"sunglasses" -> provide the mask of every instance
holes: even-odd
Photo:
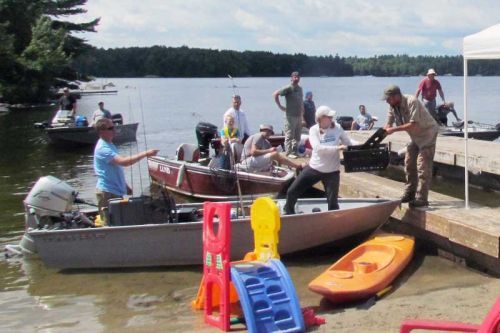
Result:
[[[107,127],[106,130],[114,130],[115,127],[113,126],[109,126],[111,127]]]

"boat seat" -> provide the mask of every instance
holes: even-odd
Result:
[[[177,160],[179,161],[194,162],[198,162],[200,155],[200,151],[197,145],[187,143],[183,143],[178,147],[176,152]]]

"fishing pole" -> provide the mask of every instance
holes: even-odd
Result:
[[[234,169],[236,180],[238,192],[238,195],[240,206],[242,216],[245,217],[241,188],[240,184],[238,171],[236,165],[232,149],[230,149],[229,153],[232,166]],[[233,98],[240,95],[239,94],[239,90],[237,86],[235,85],[234,80],[232,76],[228,74],[228,76],[231,81],[233,92]],[[239,116],[237,117],[238,121],[238,130],[242,130],[241,127],[240,118]]]

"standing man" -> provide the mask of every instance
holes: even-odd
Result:
[[[335,210],[339,209],[338,198],[340,175],[340,151],[346,150],[347,145],[352,145],[352,141],[343,130],[341,126],[335,123],[336,112],[327,106],[320,106],[317,110],[315,116],[317,124],[310,128],[309,133],[309,138],[312,148],[312,154],[309,163],[294,181],[287,191],[286,202],[284,208],[285,214],[295,214],[295,205],[299,197],[308,189],[321,180],[324,187],[328,204],[328,210]]]
[[[437,74],[434,69],[430,68],[427,73],[427,77],[422,80],[419,85],[415,95],[417,100],[421,92],[424,105],[436,121],[439,121],[438,116],[436,110],[436,96],[438,91],[444,105],[446,103],[443,91],[439,81],[434,78]]]
[[[312,127],[316,123],[315,119],[315,115],[316,109],[315,104],[313,100],[313,95],[311,91],[307,91],[305,95],[304,106],[304,115],[303,119],[308,129]]]
[[[66,86],[63,90],[63,94],[60,99],[59,102],[60,110],[71,111],[70,116],[74,117],[76,114],[76,105],[77,105],[75,97],[71,95],[69,90]]]
[[[241,105],[241,97],[238,95],[233,95],[232,98],[232,107],[227,110],[224,114],[223,119],[223,124],[225,124],[227,116],[231,116],[234,120],[234,124],[238,131],[238,137],[242,144],[251,134],[245,112],[240,109]]]
[[[359,109],[360,115],[358,115],[351,125],[351,130],[370,130],[373,128],[374,124],[374,120],[372,116],[368,113],[367,114],[365,105],[359,105]]]
[[[438,129],[438,124],[422,104],[416,97],[409,95],[402,95],[399,87],[395,85],[389,85],[384,91],[383,99],[389,104],[388,116],[385,128],[388,135],[398,131],[405,131],[409,134],[411,141],[407,148],[405,159],[406,186],[404,194],[401,199],[402,202],[409,202],[411,207],[423,207],[428,206],[428,194],[432,176],[432,167]]]
[[[276,91],[273,94],[275,101],[279,109],[285,113],[285,139],[286,155],[291,158],[298,158],[297,149],[300,142],[301,136],[302,120],[304,112],[303,91],[301,87],[299,86],[300,78],[299,72],[295,71],[291,73],[291,84]],[[279,97],[284,95],[286,102],[286,107],[282,107]]]
[[[104,108],[104,101],[103,103],[102,101],[98,103],[98,109],[94,111],[93,115],[92,116],[92,127],[98,120],[103,118],[112,119],[112,116],[110,111]]]
[[[155,148],[127,157],[120,156],[116,147],[112,142],[114,135],[114,126],[111,119],[103,118],[98,120],[94,126],[97,131],[100,138],[95,146],[94,155],[94,171],[98,178],[96,189],[96,193],[100,215],[103,225],[108,225],[107,215],[105,211],[107,210],[109,200],[113,198],[120,198],[127,194],[132,194],[132,190],[126,183],[123,167],[132,165],[146,157],[154,156],[159,152]]]

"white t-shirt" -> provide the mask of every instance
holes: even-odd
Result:
[[[246,116],[246,114],[241,109],[239,110],[235,110],[235,109],[231,107],[224,113],[223,120],[223,127],[225,126],[224,122],[227,115],[231,115],[234,119],[235,123],[235,127],[238,128],[239,135],[238,136],[241,141],[246,133],[249,137],[251,134]]]
[[[329,128],[321,134],[319,124],[312,126],[309,131],[309,140],[312,147],[312,154],[309,162],[309,166],[314,169],[321,172],[326,173],[337,171],[340,169],[340,151],[338,147],[340,145],[352,145],[353,143],[338,123],[335,123],[335,128]]]

